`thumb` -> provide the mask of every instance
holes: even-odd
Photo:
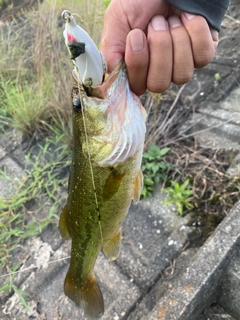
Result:
[[[122,8],[118,3],[121,1],[116,2],[112,5],[114,1],[110,3],[110,4],[105,13],[104,20],[103,32],[102,33],[100,49],[104,55],[108,66],[108,72],[111,72],[116,66],[124,57],[125,52],[126,40],[128,34],[131,29],[128,22],[127,17]]]

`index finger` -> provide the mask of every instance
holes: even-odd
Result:
[[[123,59],[125,51],[126,39],[130,29],[126,16],[124,12],[117,12],[111,7],[112,3],[111,2],[105,13],[104,18],[104,24],[101,41],[100,49],[103,53],[106,59],[108,67],[108,71],[111,72],[119,62]]]
[[[134,29],[141,29],[146,35],[148,23],[157,13],[165,16],[168,14],[169,4],[164,0],[150,0],[152,1],[146,0],[139,1],[133,0],[122,1],[116,0],[112,0],[109,5],[105,13],[104,20],[104,24],[101,42],[101,49],[106,59],[108,66],[108,71],[110,72],[114,69],[118,62],[124,58],[127,37],[130,31]]]

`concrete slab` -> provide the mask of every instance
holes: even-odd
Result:
[[[17,189],[19,185],[20,181],[24,176],[24,172],[22,168],[13,160],[9,157],[6,157],[1,160],[0,161],[0,168],[4,173],[1,174],[0,185],[0,196],[3,197],[8,197],[12,195]]]
[[[6,153],[5,149],[4,148],[0,146],[0,160],[5,157]]]
[[[22,135],[21,131],[17,130],[18,129],[7,128],[4,133],[0,133],[0,137],[1,145],[5,150],[6,151],[11,154],[17,147],[21,145],[22,141]]]
[[[173,289],[173,285],[174,279],[179,278],[189,265],[192,259],[197,252],[198,248],[190,248],[186,250],[184,249],[176,259],[172,261],[170,265],[161,273],[161,277],[154,285],[138,304],[133,312],[129,315],[128,320],[136,320],[149,319],[149,316],[154,308],[157,302],[161,300],[168,291],[169,290]]]
[[[238,203],[200,249],[189,266],[184,274],[179,278],[174,280],[172,284],[173,289],[167,292],[162,299],[160,299],[149,316],[149,320],[173,320],[194,320],[203,310],[215,296],[217,287],[224,271],[228,265],[240,244],[240,234],[239,230],[240,220],[240,203]]]
[[[238,320],[238,318],[235,318],[230,315],[223,307],[216,303],[213,303],[202,312],[202,314],[195,320]]]
[[[188,223],[188,218],[183,218],[177,215],[174,206],[164,206],[160,204],[167,196],[159,191],[153,195],[154,196],[144,201],[141,201],[139,205],[131,207],[128,218],[123,225],[123,235],[122,248],[117,263],[124,274],[128,274],[131,279],[141,288],[142,292],[146,293],[149,289],[159,278],[164,270],[169,266],[170,262],[178,256],[188,239],[187,233],[190,231],[183,226]]]
[[[206,147],[210,147],[214,149],[227,149],[225,150],[235,149],[240,150],[240,143],[239,139],[240,133],[240,89],[236,88],[227,99],[219,103],[205,102],[197,111],[192,114],[192,116],[182,127],[179,134],[184,136],[191,134],[195,136],[202,146]]]
[[[232,315],[237,319],[240,319],[240,290],[239,292],[240,284],[240,255],[239,251],[237,251],[226,271],[222,278],[221,284],[219,287],[218,291],[220,294],[218,298],[218,302]]]

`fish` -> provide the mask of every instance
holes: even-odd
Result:
[[[71,252],[70,265],[64,283],[64,293],[78,306],[84,309],[84,315],[92,319],[97,319],[104,314],[104,304],[102,292],[94,274],[94,267],[98,254],[102,251],[111,262],[118,257],[120,248],[122,223],[127,215],[132,199],[135,203],[139,201],[143,183],[143,176],[141,170],[141,165],[146,129],[146,112],[139,99],[131,90],[129,85],[126,65],[122,60],[103,83],[99,85],[86,87],[79,76],[74,75],[74,83],[71,95],[72,99],[72,117],[73,137],[72,160],[68,185],[68,192],[67,201],[59,218],[59,230],[62,237],[67,240],[71,240]]]

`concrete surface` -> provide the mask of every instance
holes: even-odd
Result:
[[[196,319],[199,314],[205,309],[214,298],[217,292],[218,286],[225,270],[229,267],[229,262],[233,259],[233,255],[239,250],[240,242],[240,234],[239,230],[240,220],[240,203],[238,203],[210,237],[198,251],[182,276],[175,279],[172,284],[172,289],[163,296],[158,302],[149,316],[149,320],[159,319],[160,320],[169,320],[173,319],[186,320]],[[235,296],[235,291],[232,287],[232,296]],[[223,287],[220,290],[227,291],[227,288]],[[224,304],[228,305],[228,301]],[[240,296],[237,294],[236,298]],[[237,266],[235,262],[235,267]]]
[[[237,319],[240,319],[240,289],[239,291],[240,285],[240,254],[238,249],[228,267],[223,275],[221,283],[218,290],[219,291],[218,302],[232,315]]]

